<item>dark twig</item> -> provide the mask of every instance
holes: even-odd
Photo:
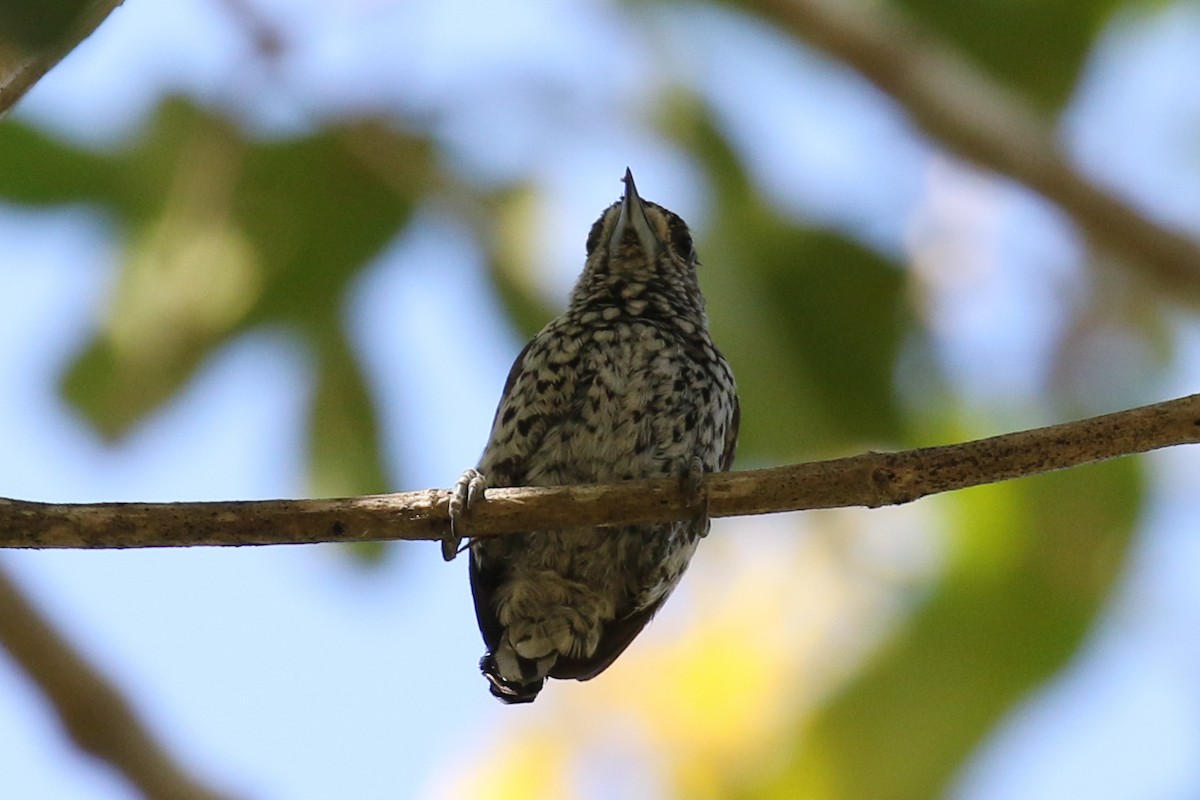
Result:
[[[144,796],[153,800],[219,800],[222,796],[203,786],[185,772],[157,742],[119,691],[102,676],[46,622],[0,568],[0,644],[38,686],[51,704],[65,730],[78,747],[112,766],[127,778]]]
[[[31,53],[22,53],[13,43],[0,40],[0,118],[51,69],[82,41],[92,34],[95,30],[123,0],[91,0],[80,11],[70,26],[55,40]]]

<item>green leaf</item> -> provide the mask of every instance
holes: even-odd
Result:
[[[63,144],[35,129],[11,120],[0,123],[0,171],[0,198],[8,202],[33,206],[80,202],[106,203],[113,197],[121,166],[120,156],[92,152]]]

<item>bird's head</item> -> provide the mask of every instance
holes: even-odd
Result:
[[[624,178],[625,189],[623,197],[604,211],[592,227],[587,240],[588,267],[606,273],[653,271],[663,267],[694,269],[696,258],[691,234],[686,223],[676,214],[639,196],[631,171],[627,169]]]

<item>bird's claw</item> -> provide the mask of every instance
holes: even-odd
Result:
[[[467,514],[475,503],[484,499],[487,485],[486,478],[476,469],[472,468],[465,471],[456,482],[450,497],[448,511],[450,522],[450,529],[448,535],[442,539],[442,554],[445,561],[452,561],[466,546],[462,544],[463,537],[458,534],[459,521]]]

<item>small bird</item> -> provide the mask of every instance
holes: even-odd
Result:
[[[450,504],[451,532],[443,542],[443,557],[453,560],[461,544],[454,527],[487,487],[552,486],[676,476],[699,509],[697,518],[678,522],[537,531],[470,541],[469,574],[478,623],[487,651],[479,664],[494,696],[509,704],[534,701],[547,678],[589,680],[604,671],[628,646],[676,587],[709,523],[701,496],[704,473],[728,470],[734,459],[740,412],[733,372],[710,338],[691,234],[679,215],[639,197],[631,171],[625,171],[623,197],[605,210],[588,233],[585,265],[565,312],[546,326],[523,349],[511,368],[480,463],[459,479]]]

